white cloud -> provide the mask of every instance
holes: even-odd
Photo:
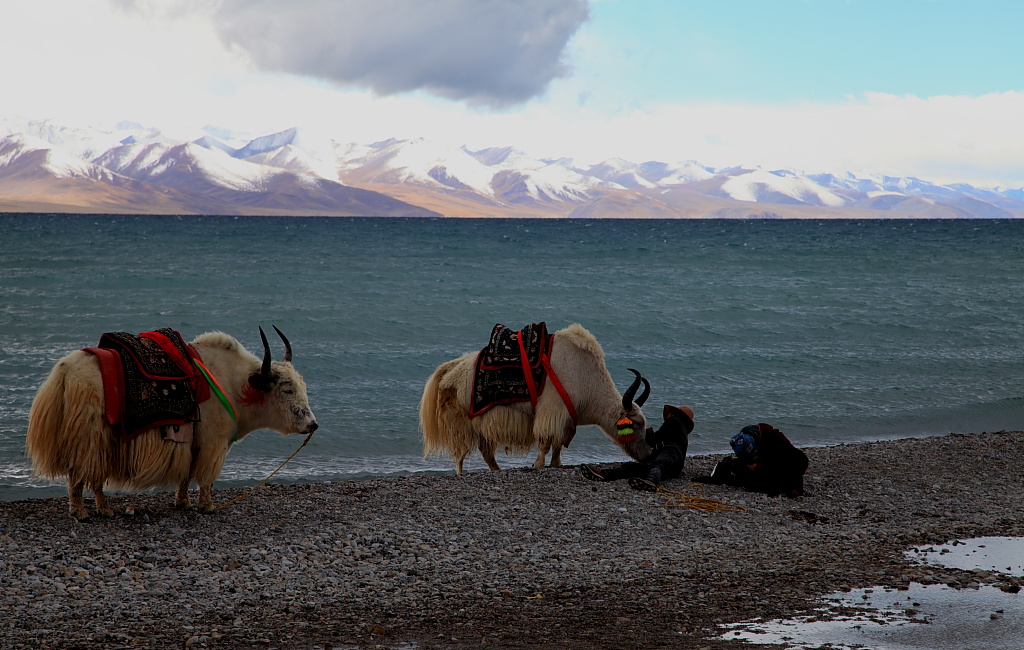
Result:
[[[6,34],[0,41],[0,60],[3,66],[4,110],[35,117],[50,117],[95,121],[119,120],[131,115],[174,122],[203,108],[196,101],[231,91],[224,84],[241,83],[249,73],[244,59],[227,52],[207,20],[195,13],[183,13],[173,16],[113,11],[106,0],[49,0],[45,2],[8,3],[0,15]]]
[[[583,101],[590,83],[607,98],[615,94],[614,79],[591,76],[550,79],[547,93],[513,110],[491,112],[417,91],[386,96],[370,91],[344,91],[333,83],[296,74],[260,72],[245,53],[224,46],[206,3],[189,0],[118,0],[119,11],[105,0],[49,0],[8,3],[0,12],[6,30],[0,49],[4,104],[0,110],[33,118],[58,118],[78,125],[134,120],[186,137],[207,123],[257,136],[299,125],[343,142],[370,142],[391,137],[424,137],[473,148],[514,145],[536,156],[574,158],[585,164],[616,156],[632,160],[697,161],[712,166],[755,165],[817,171],[867,170],[896,175],[910,175],[936,181],[1024,187],[1024,92],[1010,92],[974,97],[922,97],[869,94],[840,101],[786,104],[726,103],[650,104],[640,95],[616,108]],[[493,92],[485,86],[466,85],[482,94]],[[291,3],[271,3],[284,11]]]
[[[368,89],[382,95],[422,90],[441,97],[487,106],[516,105],[542,93],[551,81],[568,73],[562,54],[570,38],[589,16],[587,0],[430,0],[288,0],[222,0],[213,16],[217,30],[226,43],[244,49],[258,67],[269,71],[299,74]]]
[[[938,182],[970,182],[988,185],[1024,186],[1024,126],[1019,117],[1024,111],[1024,93],[1010,92],[975,97],[923,97],[872,94],[835,103],[804,103],[779,105],[735,104],[673,104],[611,116],[587,113],[550,115],[534,123],[548,123],[542,143],[547,149],[560,148],[592,161],[615,155],[637,161],[652,159],[674,161],[693,159],[712,166],[757,165],[764,167],[790,167],[810,172],[825,171],[870,170],[895,175],[912,175]]]

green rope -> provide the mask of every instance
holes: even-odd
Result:
[[[235,408],[216,380],[201,361],[195,358],[195,364],[205,378],[213,392],[231,416],[236,425],[236,429],[231,441],[232,445],[238,440],[238,417]]]

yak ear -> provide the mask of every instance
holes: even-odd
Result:
[[[272,378],[259,372],[255,372],[250,374],[248,381],[253,388],[263,393],[266,393],[270,391],[273,380]]]

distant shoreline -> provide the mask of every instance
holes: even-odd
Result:
[[[1011,221],[1024,219],[1024,213],[982,217],[946,214],[939,215],[883,214],[851,210],[849,214],[837,216],[831,212],[808,208],[800,211],[790,206],[773,206],[788,209],[777,212],[769,210],[743,211],[718,211],[690,216],[661,216],[627,215],[587,216],[523,214],[493,214],[411,215],[407,216],[312,213],[286,213],[150,212],[98,210],[85,207],[76,210],[73,206],[44,206],[22,209],[0,205],[0,217],[27,216],[37,217],[56,216],[88,217],[207,218],[237,219],[241,218],[354,219],[415,221],[420,220],[454,220],[461,221],[484,220],[543,221],[561,220],[568,221],[723,221],[730,222],[753,221],[875,221],[879,222],[894,221],[944,221],[948,222]]]
[[[808,495],[800,499],[772,498],[722,486],[704,486],[704,496],[745,507],[746,513],[709,512],[667,507],[663,496],[631,490],[625,483],[598,484],[581,478],[576,467],[475,472],[469,474],[267,486],[245,500],[209,515],[175,511],[168,493],[117,496],[114,519],[77,523],[68,516],[64,497],[0,502],[0,550],[4,563],[0,634],[10,648],[86,645],[172,647],[182,646],[303,648],[336,645],[365,648],[413,643],[422,648],[591,648],[595,647],[738,648],[750,646],[714,640],[722,623],[790,616],[813,609],[817,598],[847,588],[943,583],[968,588],[984,583],[1019,590],[1024,578],[915,565],[904,554],[914,546],[979,536],[1024,536],[1024,501],[1017,450],[1024,433],[1004,431],[809,448]],[[687,477],[711,471],[715,455],[687,458]],[[220,504],[243,490],[214,490]],[[687,490],[688,478],[669,482],[670,490]]]

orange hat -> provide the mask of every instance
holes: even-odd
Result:
[[[687,427],[689,433],[694,427],[694,413],[691,407],[687,406],[680,406],[678,407],[666,404],[663,409],[663,419],[666,420],[672,417],[680,418]]]

